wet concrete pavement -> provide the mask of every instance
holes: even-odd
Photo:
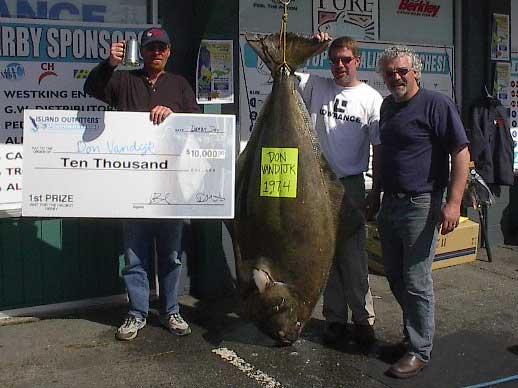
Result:
[[[518,247],[500,246],[493,249],[494,263],[488,263],[483,249],[476,262],[434,271],[437,309],[435,346],[430,364],[417,376],[409,380],[397,380],[384,375],[385,371],[402,353],[396,345],[402,336],[401,313],[383,276],[371,274],[371,287],[375,299],[377,344],[367,349],[363,349],[346,340],[332,348],[323,345],[320,338],[324,324],[319,303],[301,339],[291,347],[279,348],[247,322],[238,317],[238,302],[233,298],[201,303],[187,296],[182,298],[182,314],[192,324],[193,335],[180,338],[171,335],[159,326],[157,318],[153,315],[134,341],[122,342],[115,340],[114,333],[125,312],[124,305],[81,311],[40,319],[29,319],[17,325],[18,320],[0,322],[0,387],[293,387],[353,387],[357,388],[412,387],[426,388],[463,387],[510,378],[508,382],[485,386],[518,387],[518,347],[518,309],[516,305],[518,293]]]

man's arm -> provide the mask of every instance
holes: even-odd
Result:
[[[122,62],[124,54],[124,42],[118,42],[111,45],[110,56],[107,60],[102,62],[93,69],[90,72],[85,82],[83,89],[86,93],[112,106],[114,105],[110,97],[106,92],[106,88],[113,74],[116,67]]]
[[[467,145],[464,145],[460,150],[455,153],[451,154],[451,166],[450,183],[448,189],[448,196],[447,201],[442,210],[442,217],[441,234],[444,235],[452,231],[458,226],[460,214],[460,208],[468,174],[470,156]]]

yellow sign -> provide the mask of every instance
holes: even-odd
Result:
[[[297,198],[298,148],[262,148],[261,169],[261,179],[260,196],[275,197],[280,197]]]

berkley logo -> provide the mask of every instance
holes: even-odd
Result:
[[[436,5],[428,1],[416,0],[401,0],[399,7],[397,12],[412,15],[421,16],[436,17],[440,9],[440,5]]]

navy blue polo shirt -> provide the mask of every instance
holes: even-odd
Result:
[[[397,103],[391,95],[385,98],[382,105],[380,115],[381,165],[381,183],[384,191],[388,193],[424,193],[442,190],[447,186],[449,178],[449,155],[456,152],[469,143],[462,123],[457,110],[451,99],[443,94],[421,88],[415,96],[407,102]]]

